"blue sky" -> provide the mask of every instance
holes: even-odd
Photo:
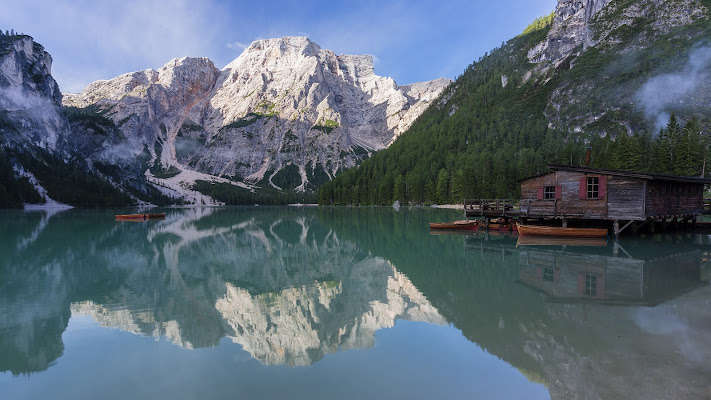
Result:
[[[258,39],[286,36],[307,36],[322,47],[340,54],[372,54],[375,59],[375,72],[379,75],[393,77],[399,85],[443,77],[454,78],[481,55],[519,33],[535,18],[550,13],[555,7],[557,0],[379,1],[301,1],[157,0],[3,0],[3,10],[0,14],[0,30],[12,29],[32,36],[53,55],[53,74],[63,92],[77,92],[94,80],[111,78],[126,72],[160,67],[172,58],[187,56],[210,57],[220,69],[238,56],[246,45]]]

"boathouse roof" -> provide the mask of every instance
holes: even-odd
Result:
[[[520,182],[546,175],[552,172],[560,170],[564,171],[579,172],[589,174],[595,174],[635,178],[647,180],[673,181],[680,182],[706,184],[711,184],[711,179],[695,177],[682,176],[662,174],[647,172],[630,171],[609,169],[604,169],[588,167],[579,167],[554,164],[548,164],[549,171],[536,175],[518,180]]]

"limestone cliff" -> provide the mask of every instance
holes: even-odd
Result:
[[[338,55],[322,48],[305,37],[285,37],[254,42],[236,59],[220,71],[207,59],[186,58],[173,60],[158,70],[148,70],[126,74],[110,80],[94,82],[79,94],[66,94],[64,105],[78,107],[97,107],[120,128],[133,155],[149,152],[153,167],[147,174],[151,180],[179,191],[188,188],[198,179],[228,183],[243,182],[245,188],[258,183],[262,186],[301,191],[313,188],[343,168],[353,166],[373,151],[385,148],[412,123],[450,81],[445,79],[399,87],[392,79],[375,75],[371,56]],[[272,179],[281,172],[285,177],[278,186]]]
[[[48,150],[56,150],[58,143],[68,132],[68,124],[61,111],[62,94],[51,75],[52,58],[44,49],[29,36],[17,35],[12,37],[3,37],[0,43],[0,143],[15,146],[36,145]]]

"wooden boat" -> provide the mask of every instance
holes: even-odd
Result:
[[[134,221],[153,220],[160,219],[164,219],[167,213],[154,213],[152,214],[137,214],[119,215],[115,215],[116,220]]]
[[[608,230],[604,228],[581,228],[559,227],[528,225],[524,225],[518,224],[518,231],[521,236],[531,235],[534,236],[549,236],[566,237],[589,238],[598,238],[607,237],[608,234]]]
[[[469,221],[465,220],[458,220],[460,221],[455,221],[451,223],[429,223],[430,230],[473,230],[477,229],[479,220],[473,220]]]
[[[512,231],[514,228],[513,224],[502,219],[495,219],[490,221],[488,225],[486,225],[487,229],[491,231]]]

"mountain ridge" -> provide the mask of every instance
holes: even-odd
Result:
[[[709,9],[711,2],[695,0],[662,1],[652,0],[559,0],[554,15],[538,20],[522,34],[508,41],[470,65],[458,79],[444,91],[439,101],[423,113],[415,124],[390,147],[320,188],[319,204],[391,204],[395,201],[412,204],[461,202],[465,198],[515,198],[519,197],[517,180],[543,172],[547,164],[583,165],[587,146],[593,149],[592,165],[601,168],[648,170],[661,173],[698,175],[709,171],[702,166],[709,155],[711,80],[704,71],[711,65],[711,52],[706,39],[711,32]]]
[[[315,189],[319,179],[331,179],[340,169],[354,165],[373,152],[384,148],[410,125],[423,109],[450,82],[443,79],[399,87],[392,79],[375,76],[372,56],[337,55],[304,37],[285,37],[255,41],[238,57],[219,71],[209,60],[184,58],[172,60],[158,70],[136,71],[110,80],[93,82],[82,93],[65,96],[64,105],[78,107],[97,106],[102,114],[116,123],[128,138],[140,138],[132,141],[133,152],[138,154],[145,145],[153,163],[160,163],[162,169],[180,169],[176,177],[164,178],[151,174],[148,179],[179,192],[200,180],[233,184],[250,191],[260,184],[275,189],[302,192]],[[173,75],[173,66],[193,65],[197,63],[206,63],[204,72],[196,73],[188,68],[185,74],[167,82],[179,90],[187,84],[196,97],[190,98],[175,93],[162,79],[165,74]],[[291,169],[286,188],[277,184],[274,178],[287,168]],[[153,138],[162,146],[162,152],[154,150]],[[167,106],[181,104],[177,110]]]
[[[220,71],[209,58],[177,57],[159,68],[127,73],[112,79],[93,82],[81,93],[62,95],[51,75],[51,56],[29,36],[3,36],[2,68],[0,87],[4,94],[22,91],[22,96],[2,96],[0,136],[8,160],[18,175],[28,175],[31,183],[59,179],[51,171],[68,164],[105,183],[98,183],[122,204],[176,202],[206,204],[303,201],[322,183],[333,178],[341,169],[356,165],[376,151],[386,147],[409,126],[450,81],[444,79],[399,86],[392,79],[375,75],[372,56],[337,55],[304,37],[288,37],[255,41],[237,58]],[[51,112],[52,123],[46,123],[31,104],[14,105],[11,99],[36,96],[48,105],[43,114]],[[87,205],[72,194],[36,188],[73,205]],[[12,63],[17,59],[33,59],[19,66]],[[32,170],[42,170],[41,176],[33,177]],[[14,199],[12,205],[22,204],[22,199]],[[45,83],[40,89],[34,81]],[[17,192],[14,183],[7,186]]]

